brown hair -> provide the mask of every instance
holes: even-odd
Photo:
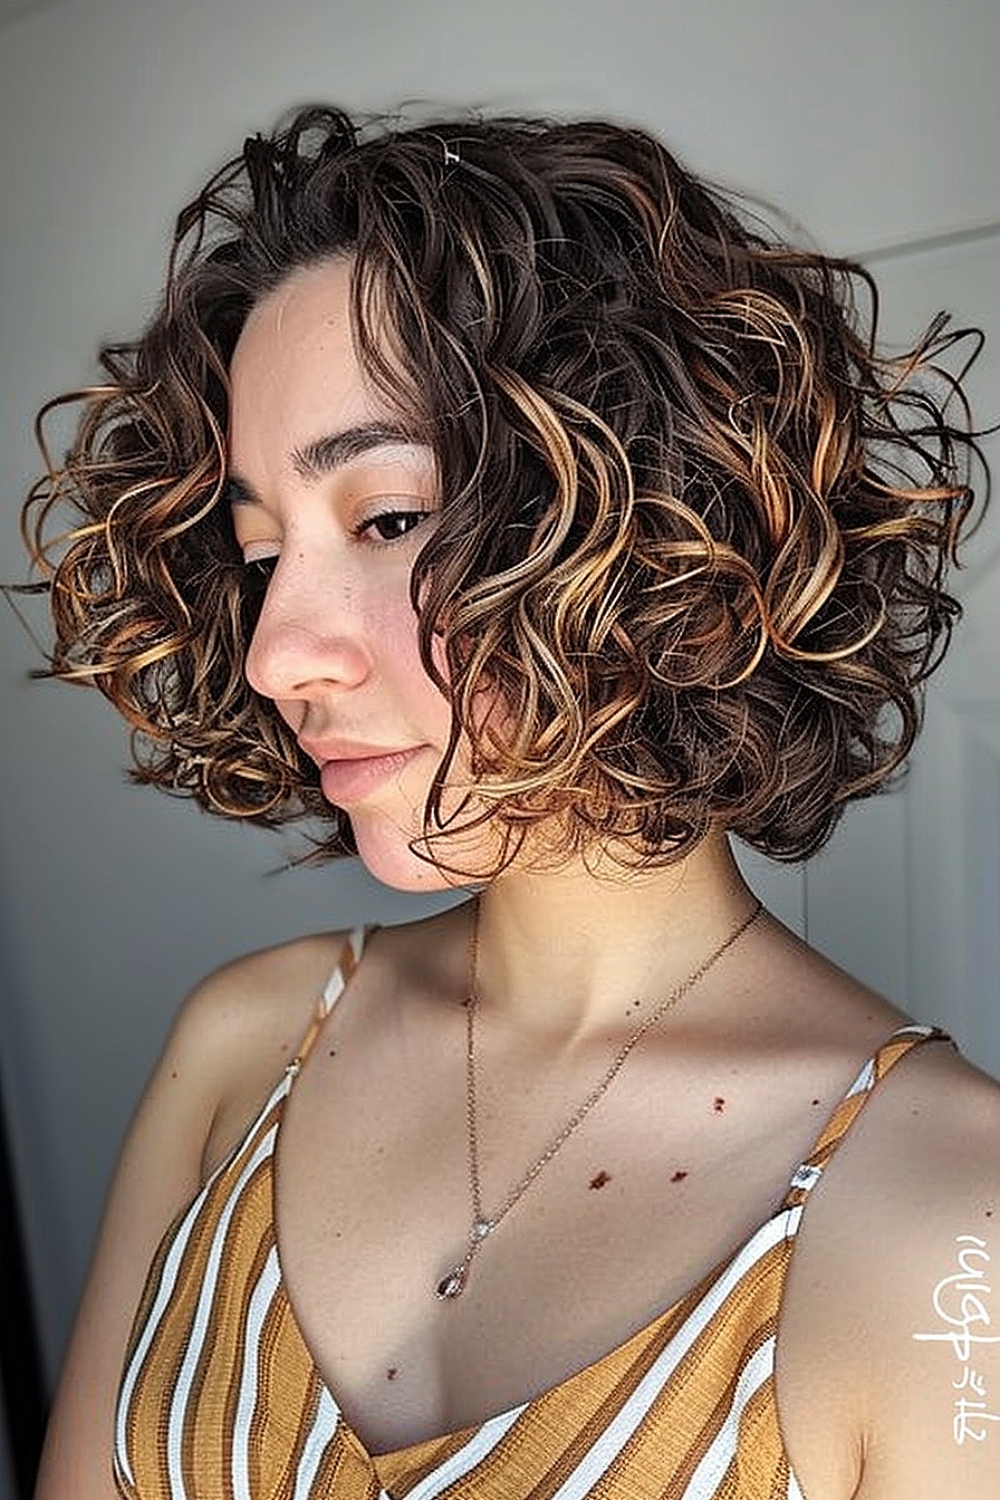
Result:
[[[875,288],[861,266],[787,247],[682,168],[650,134],[605,123],[494,119],[358,129],[340,111],[311,107],[269,139],[254,137],[179,216],[162,306],[140,339],[102,349],[107,384],[88,392],[71,452],[34,487],[24,518],[30,549],[51,578],[55,675],[97,685],[133,725],[138,778],[195,797],[210,811],[272,824],[307,813],[327,819],[326,853],[353,849],[347,818],[322,800],[315,771],[270,703],[248,687],[242,666],[263,587],[241,563],[224,498],[228,362],[250,308],[292,270],[332,256],[354,257],[352,313],[363,366],[430,436],[439,469],[444,514],[417,562],[412,587],[426,669],[435,632],[446,641],[454,733],[425,812],[432,850],[447,766],[464,731],[484,807],[509,834],[553,816],[570,848],[623,838],[641,860],[676,858],[718,821],[770,856],[797,860],[821,847],[847,801],[872,793],[904,762],[919,723],[919,685],[940,658],[959,608],[942,583],[972,501],[967,472],[976,449],[958,379],[940,370],[940,355],[959,338],[940,317],[912,352],[891,360],[875,352]],[[474,720],[473,697],[488,682],[508,709],[503,734]],[[49,535],[64,502],[75,512],[70,529]],[[867,329],[853,292],[871,294]]]

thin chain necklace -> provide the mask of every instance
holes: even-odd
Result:
[[[436,1295],[443,1300],[454,1300],[464,1291],[476,1256],[484,1243],[605,1094],[635,1046],[650,1029],[680,1001],[753,924],[764,909],[760,900],[731,934],[646,1017],[621,1046],[606,1072],[492,1214],[488,1215],[483,1210],[479,1155],[475,1021],[478,1004],[477,984],[479,917],[479,897],[473,903],[469,961],[469,994],[466,1003],[466,1092],[469,1181],[472,1212],[466,1253],[436,1285]]]

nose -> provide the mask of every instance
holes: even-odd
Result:
[[[372,660],[357,596],[348,579],[305,569],[283,559],[279,561],[270,580],[247,654],[244,671],[253,690],[276,702],[309,699],[325,692],[349,690],[362,684],[371,672]]]

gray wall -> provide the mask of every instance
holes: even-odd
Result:
[[[858,252],[1000,221],[998,175],[1000,6],[986,0],[605,0],[354,0],[62,0],[0,26],[0,473],[0,575],[20,573],[15,511],[35,464],[30,420],[44,395],[88,379],[97,340],[134,331],[156,297],[172,214],[215,164],[291,104],[319,98],[370,109],[409,100],[623,116],[656,128],[701,171],[779,203],[827,248]],[[237,952],[319,927],[402,916],[411,902],[376,888],[355,866],[275,873],[295,844],[208,820],[189,806],[126,785],[124,731],[98,696],[25,680],[36,658],[24,633],[7,617],[0,632],[0,993],[0,1063],[11,1106],[48,1362],[54,1368],[76,1298],[114,1149],[179,998],[201,973]],[[795,905],[794,889],[777,881],[774,899]]]

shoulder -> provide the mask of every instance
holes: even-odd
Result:
[[[116,1393],[132,1321],[156,1249],[172,1220],[194,1198],[212,1152],[223,1148],[226,1131],[236,1140],[251,1118],[259,1094],[267,1095],[315,1010],[317,999],[343,947],[344,937],[334,934],[300,940],[228,963],[197,986],[180,1009],[159,1062],[147,1084],[123,1146],[105,1210],[98,1242],[66,1357],[51,1418],[37,1496],[107,1496]]]
[[[326,984],[343,955],[350,935],[343,932],[311,935],[242,956],[206,976],[187,997],[175,1021],[164,1060],[178,1078],[197,1069],[201,1089],[210,1092],[212,1102],[211,1121],[205,1143],[205,1168],[209,1170],[226,1151],[280,1078],[317,1011]]]
[[[858,1269],[853,1305],[855,1319],[867,1303],[869,1328],[882,1357],[869,1363],[866,1382],[867,1475],[861,1496],[868,1500],[899,1495],[979,1500],[995,1494],[1000,1464],[1000,1086],[947,1049],[930,1046],[903,1066],[895,1088],[887,1089],[873,1129],[874,1183],[867,1195],[868,1217],[880,1219],[876,1254],[862,1255],[862,1225],[856,1225],[852,1261]]]
[[[310,999],[317,1001],[348,940],[348,933],[326,933],[302,937],[286,943],[252,952],[227,962],[201,980],[185,999],[174,1025],[171,1040],[182,1044],[211,1045],[213,1052],[217,1047],[240,1042],[241,1038],[283,1031],[304,1017],[303,1005]]]
[[[940,1247],[942,1235],[954,1235],[956,1224],[1000,1235],[1000,1084],[967,1062],[948,1043],[930,1042],[914,1050],[874,1090],[866,1108],[847,1139],[830,1175],[830,1198],[857,1201],[859,1216],[869,1221],[876,1212],[886,1241],[888,1274],[901,1275],[903,1286],[911,1279],[914,1262],[925,1249],[932,1257]],[[844,1227],[854,1236],[846,1242],[860,1255],[859,1225],[850,1214]]]
[[[859,1458],[858,1500],[911,1500],[924,1495],[939,1500],[985,1500],[994,1494],[1000,1457],[1000,1085],[964,1061],[947,1044],[929,1043],[914,1050],[877,1086],[806,1208],[789,1287],[789,1354],[824,1362],[839,1411],[838,1424]]]

